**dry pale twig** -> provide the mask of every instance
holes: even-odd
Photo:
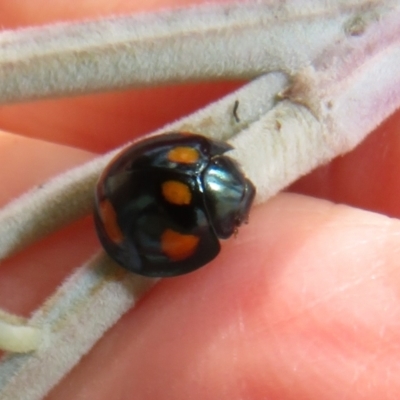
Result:
[[[161,81],[267,74],[220,101],[162,130],[184,129],[231,141],[237,147],[232,153],[242,164],[258,188],[257,202],[264,201],[298,177],[337,155],[350,150],[400,104],[400,74],[396,71],[400,60],[399,5],[397,1],[294,1],[280,5],[278,1],[269,5],[255,4],[215,7],[133,18],[142,25],[135,25],[130,17],[70,26],[64,25],[5,34],[0,40],[5,62],[0,62],[3,102],[21,99]],[[68,371],[118,317],[129,308],[140,293],[154,282],[145,279],[118,274],[105,257],[101,256],[89,266],[84,266],[65,283],[49,302],[36,312],[28,323],[41,329],[42,339],[36,352],[24,355],[9,355],[0,367],[0,393],[2,399],[39,399]],[[92,188],[97,175],[112,155],[107,155],[48,183],[43,189],[32,191],[0,212],[0,257],[4,258],[90,209]],[[232,109],[239,100],[240,123],[233,119]],[[71,334],[79,328],[80,342],[71,340]],[[57,33],[52,41],[46,40],[53,28]],[[45,208],[49,210],[45,219],[40,211]],[[50,357],[56,350],[60,357]],[[77,85],[74,76],[82,77]],[[5,68],[11,62],[16,68]],[[26,85],[22,89],[21,77]]]
[[[241,2],[226,6],[195,7],[156,14],[146,14],[114,18],[83,23],[63,24],[5,32],[0,35],[0,102],[18,101],[47,96],[56,96],[115,88],[175,81],[202,79],[253,78],[269,71],[281,71],[292,74],[308,66],[335,41],[353,37],[367,28],[374,18],[390,10],[391,1],[351,0],[318,1],[314,0],[290,1],[284,3],[274,0]]]

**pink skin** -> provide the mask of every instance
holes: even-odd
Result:
[[[400,150],[398,135],[399,115],[394,115],[352,153],[309,175],[292,186],[293,191],[348,204],[352,207],[294,194],[281,194],[253,210],[249,225],[241,228],[238,237],[225,243],[220,257],[206,267],[192,274],[162,281],[132,310],[117,323],[71,373],[53,390],[48,399],[100,400],[212,399],[325,400],[350,399],[400,399],[400,275],[399,271],[400,227],[398,220],[383,216],[400,217],[398,173]],[[215,98],[233,88],[234,84],[197,84],[195,99],[192,87],[147,89],[4,107],[0,111],[0,127],[23,136],[0,133],[0,156],[5,167],[0,170],[1,187],[0,200],[1,204],[59,172],[92,158],[96,152],[104,151]],[[85,218],[2,264],[0,272],[0,305],[12,311],[28,315],[72,269],[99,248],[90,218]],[[131,2],[116,2],[82,1],[71,7],[68,1],[51,2],[51,6],[39,7],[26,0],[1,4],[1,26],[14,26],[140,10]],[[180,92],[182,108],[165,100],[172,92]],[[151,2],[153,8],[171,5],[173,1]],[[131,117],[137,106],[148,114],[138,113]],[[357,209],[378,210],[380,214]]]

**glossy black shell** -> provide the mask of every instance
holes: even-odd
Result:
[[[100,178],[96,189],[94,218],[99,238],[108,255],[126,269],[142,275],[163,277],[183,274],[194,270],[206,264],[217,256],[220,250],[219,238],[229,238],[247,218],[255,193],[254,185],[245,177],[236,163],[224,153],[231,149],[228,144],[193,134],[174,132],[148,138],[136,143],[122,151],[107,167]],[[175,259],[164,252],[161,243],[163,235],[167,230],[196,239],[196,244],[190,254],[184,254],[182,259]],[[160,187],[167,181],[180,182],[189,189],[191,195],[190,204],[172,204],[165,199]],[[171,150],[182,147],[193,148],[199,156],[196,162],[184,163],[171,161],[168,156]]]

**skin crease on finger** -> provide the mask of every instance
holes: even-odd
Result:
[[[107,335],[71,374],[50,394],[49,399],[77,398],[111,398],[130,399],[133,392],[143,399],[170,398],[235,398],[307,399],[328,398],[326,391],[335,399],[351,394],[351,398],[385,398],[379,394],[398,393],[397,381],[398,289],[399,280],[396,265],[399,242],[399,222],[378,215],[295,195],[280,195],[252,213],[249,226],[241,229],[238,238],[227,242],[221,256],[216,262],[192,275],[165,281],[158,286]],[[4,186],[8,187],[11,196],[57,172],[92,156],[79,150],[3,134],[1,138],[3,157],[14,170],[3,170]],[[25,253],[8,263],[8,269],[17,271],[20,280],[14,284],[32,291],[49,292],[55,281],[33,283],[25,269],[32,270],[36,267],[28,262],[25,267],[18,264]],[[39,249],[38,260],[51,277],[59,267],[61,253],[70,254],[71,244],[63,236],[58,239],[64,247],[55,252]],[[14,190],[11,176],[20,176],[25,179]],[[25,174],[36,164],[36,174]],[[25,292],[23,298],[33,301]]]
[[[161,282],[102,339],[76,369],[52,391],[48,399],[216,399],[358,399],[386,399],[399,397],[399,292],[400,278],[398,270],[399,222],[383,216],[296,195],[284,194],[253,210],[249,225],[240,230],[238,238],[227,242],[220,257],[214,262],[193,274]],[[315,172],[293,186],[293,190],[332,199],[399,217],[400,212],[396,173],[399,169],[398,115],[391,118],[354,152]],[[46,14],[48,7],[30,7],[27,1],[3,2],[2,20],[8,17],[7,7],[15,7],[10,26],[40,23],[45,21],[33,15]],[[61,260],[71,256],[71,246],[65,245],[65,233],[53,242],[62,244],[59,252],[44,252],[39,260],[48,267],[48,276],[55,274]],[[32,291],[30,302],[39,302],[34,290],[50,292],[56,283],[54,279],[44,285],[32,284],[28,274],[15,283],[14,293],[20,293],[22,287]],[[26,166],[22,163],[12,172],[23,181],[18,190],[40,183],[31,172],[25,178]],[[78,138],[86,122],[83,114],[65,129],[65,137]],[[73,108],[59,106],[50,130],[57,134],[57,122],[61,128]],[[93,16],[101,3],[81,2],[82,13],[75,18]],[[66,2],[52,2],[59,11],[50,8],[47,21],[63,18]],[[93,241],[80,239],[72,246],[90,254],[94,250]],[[8,274],[14,267],[20,277],[24,270],[21,264],[25,252],[8,263]],[[84,161],[74,158],[74,149],[59,147],[53,151],[69,156],[71,165]],[[38,173],[58,163],[54,159],[37,167]],[[113,115],[106,122],[111,133],[116,131],[112,124],[120,115]],[[9,171],[2,169],[0,177],[10,183]],[[15,113],[9,120],[16,125],[22,114]],[[104,13],[117,12],[122,2],[118,2],[115,9],[104,8]],[[70,238],[74,237],[82,227],[71,227]],[[90,150],[91,141],[86,138],[81,147]],[[99,137],[104,150],[112,145]],[[26,310],[26,303],[15,306],[15,310]],[[33,10],[23,19],[24,8]],[[105,105],[99,100],[99,110]],[[40,250],[34,246],[30,251],[44,251]],[[40,130],[39,121],[35,129]]]
[[[380,393],[396,393],[398,387],[387,376],[397,376],[396,345],[398,302],[396,260],[398,249],[398,223],[381,216],[298,196],[281,195],[253,211],[249,225],[240,230],[238,238],[227,242],[221,256],[216,262],[192,275],[164,281],[157,287],[107,335],[71,374],[53,392],[48,398],[111,398],[129,399],[136,392],[139,398],[185,398],[190,394],[199,398],[265,398],[320,398],[328,389],[334,398],[359,392],[359,398],[375,398]],[[1,140],[12,144],[0,147],[5,154],[16,151],[10,160],[24,160],[24,152],[32,157],[26,160],[29,167],[35,164],[35,156],[43,161],[37,170],[54,174],[74,162],[79,163],[89,156],[79,150],[22,138],[17,144],[4,133]],[[23,268],[34,268],[28,261],[24,267],[19,264],[24,253],[9,262],[9,269],[17,269],[19,278],[17,289],[24,287],[35,293],[34,288],[50,293],[54,280],[46,284],[31,281]],[[63,236],[58,241],[65,247],[56,252],[39,252],[38,259],[52,276],[60,263],[60,254],[71,254]],[[11,175],[26,178],[14,195],[26,185],[38,184],[34,174],[20,174],[18,170],[26,171],[27,166],[20,161]],[[9,170],[3,170],[4,184],[12,189]],[[375,384],[371,387],[371,365],[375,373],[372,377]],[[45,154],[52,155],[46,163],[42,159]],[[243,260],[252,267],[243,269]],[[107,359],[107,368],[98,368],[103,365]]]
[[[400,244],[400,222],[380,215],[293,194],[281,194],[253,211],[249,225],[241,229],[237,238],[226,243],[218,260],[192,274],[162,281],[102,339],[76,369],[46,399],[53,399],[207,399],[385,399],[400,391],[399,375],[400,309],[400,275],[396,268]]]

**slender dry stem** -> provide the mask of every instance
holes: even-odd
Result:
[[[264,75],[216,103],[155,133],[173,129],[197,132],[216,138],[231,141],[236,148],[231,154],[241,162],[247,174],[257,186],[257,201],[262,202],[310,170],[353,148],[377,125],[400,105],[400,39],[399,25],[400,5],[395,1],[343,1],[294,0],[283,3],[275,0],[269,4],[243,3],[231,6],[216,6],[152,15],[117,18],[71,25],[67,24],[0,34],[0,97],[4,102],[31,98],[178,80]],[[39,399],[67,373],[103,333],[155,282],[123,273],[101,254],[70,277],[16,334],[35,333],[37,350],[29,354],[9,355],[0,366],[0,399]],[[90,210],[94,182],[113,152],[61,176],[16,200],[0,212],[0,258],[4,258]],[[0,315],[0,332],[10,339],[10,331],[19,325]],[[31,350],[23,338],[17,351]],[[233,115],[233,108],[238,101],[239,122]],[[0,335],[0,347],[8,342]]]

